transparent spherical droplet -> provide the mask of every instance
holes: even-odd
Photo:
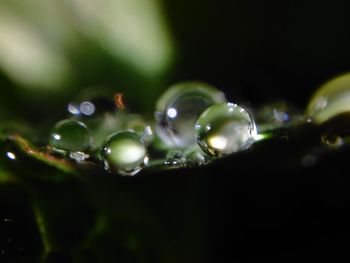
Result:
[[[169,147],[188,147],[188,146],[196,143],[194,128],[195,123],[202,112],[212,105],[219,103],[226,102],[224,94],[213,87],[203,83],[197,82],[186,82],[177,84],[169,88],[160,98],[157,102],[155,116],[157,124],[156,132]]]
[[[264,132],[273,130],[277,128],[288,127],[302,123],[304,121],[304,117],[298,109],[289,103],[285,101],[276,101],[263,106],[256,111],[256,120],[259,132]]]
[[[203,151],[213,156],[222,156],[248,148],[255,140],[257,133],[255,123],[251,116],[244,108],[232,103],[223,103],[212,106],[201,115],[196,124],[197,141]]]
[[[350,73],[348,73],[335,78],[329,81],[322,86],[320,88],[313,96],[310,101],[307,108],[306,115],[312,119],[316,124],[321,124],[326,121],[338,115],[346,112],[350,112]]]
[[[137,173],[147,164],[148,160],[147,150],[145,146],[142,142],[138,135],[132,132],[128,131],[122,131],[114,134],[108,138],[102,147],[101,156],[104,166],[106,170],[124,175],[134,175]]]
[[[84,152],[89,150],[91,146],[91,138],[90,133],[88,129],[84,123],[78,121],[68,120],[63,120],[56,124],[50,135],[49,143],[54,150],[60,152]]]

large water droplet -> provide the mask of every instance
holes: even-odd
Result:
[[[307,117],[311,117],[314,122],[318,124],[321,124],[340,114],[350,111],[350,73],[348,73],[335,78],[329,81],[322,86],[320,88],[313,96],[308,105],[306,113]]]
[[[201,113],[209,107],[215,104],[225,102],[225,97],[223,93],[208,84],[197,82],[186,82],[177,84],[169,88],[161,97],[158,101],[156,107],[155,117],[158,125],[156,131],[159,136],[169,147],[188,147],[188,146],[196,143],[194,128],[195,123]]]
[[[101,156],[104,166],[106,170],[124,175],[134,175],[137,173],[147,164],[148,160],[147,150],[145,146],[138,135],[132,132],[128,131],[122,131],[114,134],[109,137],[106,141],[102,147]]]
[[[91,146],[91,138],[90,133],[88,129],[84,123],[76,121],[70,120],[63,120],[56,124],[50,135],[49,143],[53,149],[55,151],[63,153],[72,153],[79,152],[83,153],[89,150]]]
[[[255,123],[251,116],[244,108],[232,103],[222,103],[211,107],[204,112],[197,121],[196,126],[197,140],[202,150],[211,155],[216,156],[222,156],[248,148],[255,140],[257,133]]]

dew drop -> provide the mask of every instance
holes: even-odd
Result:
[[[221,103],[213,106],[207,109],[199,118],[195,126],[198,143],[202,150],[212,156],[222,156],[246,149],[253,144],[257,136],[256,126],[254,121],[248,112],[244,108],[232,103]]]
[[[148,157],[147,150],[145,146],[138,135],[132,132],[128,131],[120,131],[110,136],[105,142],[102,147],[101,156],[105,169],[111,172],[131,176],[137,174],[148,162]]]
[[[168,151],[164,164],[172,167],[177,168],[185,167],[186,165],[186,157],[184,153],[181,149],[172,149]]]
[[[307,107],[306,116],[311,118],[316,124],[321,124],[333,118],[338,115],[343,113],[350,112],[350,73],[348,73],[337,77],[327,82],[319,88],[313,96],[310,101]]]
[[[91,138],[90,133],[88,129],[84,123],[76,121],[70,120],[64,120],[57,123],[52,131],[50,135],[49,143],[54,151],[62,153],[68,153],[85,152],[89,150],[91,146]]]
[[[191,149],[187,151],[186,152],[186,160],[187,166],[191,167],[195,166],[199,166],[207,164],[209,161],[206,154],[200,149],[198,149],[194,148],[196,149]]]
[[[157,124],[156,131],[160,138],[170,147],[184,148],[196,143],[194,128],[195,123],[202,112],[212,105],[219,103],[226,102],[224,94],[215,88],[207,84],[198,82],[186,82],[173,85],[163,94],[157,102],[155,116]]]

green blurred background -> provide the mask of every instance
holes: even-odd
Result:
[[[349,70],[349,30],[348,1],[305,1],[249,0],[220,1],[208,0],[199,1],[133,0],[66,0],[62,1],[28,0],[0,0],[0,120],[22,119],[29,121],[51,122],[64,116],[66,104],[77,96],[80,91],[92,86],[106,87],[111,90],[125,93],[126,101],[133,111],[151,113],[158,95],[172,82],[195,79],[210,82],[226,92],[231,100],[246,100],[256,104],[275,98],[283,98],[303,107],[316,87],[334,75]]]

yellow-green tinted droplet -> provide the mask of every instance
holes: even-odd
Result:
[[[69,120],[63,120],[56,124],[50,135],[49,143],[54,150],[64,152],[84,152],[90,149],[91,145],[91,140],[90,133],[87,127],[81,122]]]
[[[320,88],[313,96],[308,105],[306,113],[307,117],[311,117],[313,121],[317,124],[321,124],[330,119],[340,114],[350,111],[350,73],[348,73],[335,78],[329,81],[322,86]]]
[[[112,135],[107,139],[102,148],[101,155],[102,160],[104,164],[106,170],[124,175],[134,175],[137,173],[147,164],[148,160],[147,150],[145,146],[138,135],[132,132],[128,131],[122,131]]]
[[[197,141],[203,151],[214,156],[222,156],[248,148],[255,140],[257,133],[255,123],[249,114],[244,108],[232,103],[223,103],[212,106],[201,115],[196,124]]]
[[[171,86],[160,98],[157,102],[156,107],[155,117],[158,125],[156,130],[158,135],[168,146],[184,148],[196,143],[194,128],[195,123],[202,112],[212,105],[219,103],[226,102],[224,94],[215,88],[207,84],[199,82],[186,82]]]

